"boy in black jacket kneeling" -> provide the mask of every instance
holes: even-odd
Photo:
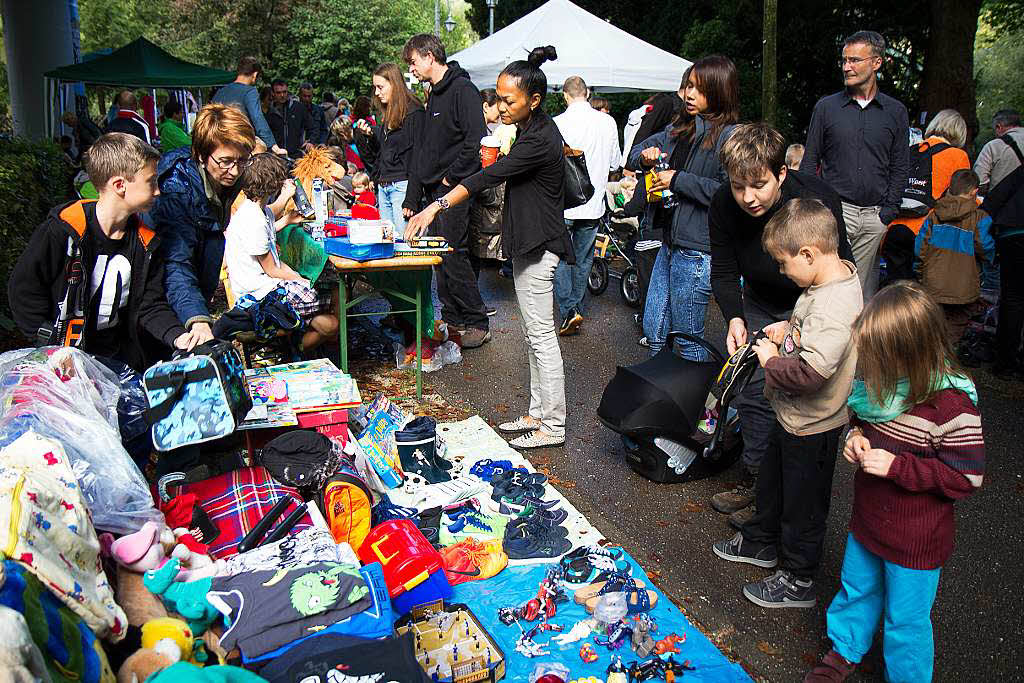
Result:
[[[89,149],[85,159],[85,169],[100,195],[97,201],[82,200],[56,207],[35,231],[13,269],[8,286],[10,308],[21,333],[38,344],[74,346],[92,354],[115,358],[141,372],[147,363],[140,338],[140,328],[164,344],[187,350],[207,340],[185,330],[166,301],[163,283],[163,263],[156,255],[159,238],[143,221],[141,214],[149,209],[159,192],[156,177],[158,150],[135,137],[121,133],[109,133],[100,137]]]

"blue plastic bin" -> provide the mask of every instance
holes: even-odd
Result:
[[[427,579],[415,587],[392,598],[392,604],[394,609],[395,617],[406,614],[412,610],[415,606],[441,599],[447,601],[453,594],[452,588],[445,575],[443,567],[428,575]]]
[[[359,261],[364,261],[390,258],[394,256],[394,243],[383,243],[363,245],[352,245],[348,237],[325,238],[325,250],[329,254]]]

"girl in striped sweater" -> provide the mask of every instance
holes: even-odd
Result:
[[[827,631],[834,647],[804,681],[841,681],[847,678],[870,648],[880,620],[884,615],[883,653],[888,681],[931,681],[934,651],[930,613],[937,589],[940,570],[953,551],[954,526],[953,503],[980,488],[984,468],[984,443],[974,384],[958,366],[947,338],[943,311],[918,284],[902,280],[879,291],[864,308],[854,327],[860,375],[848,402],[851,428],[842,454],[856,467],[854,502],[839,591],[827,611]]]

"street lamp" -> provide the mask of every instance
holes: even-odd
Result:
[[[451,32],[456,28],[456,23],[450,13],[450,8],[449,10],[449,14],[448,18],[444,21],[444,26],[447,32]]]
[[[486,0],[489,16],[489,31],[488,35],[492,35],[494,32],[494,11],[497,4],[498,0]]]

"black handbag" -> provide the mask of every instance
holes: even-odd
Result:
[[[563,145],[564,155],[564,209],[571,209],[587,203],[592,197],[595,191],[588,172],[584,151],[572,149],[567,145]]]

